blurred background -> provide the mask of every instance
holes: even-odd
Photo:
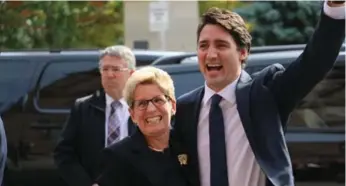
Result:
[[[1,25],[0,44],[0,50],[15,49],[42,49],[101,48],[116,44],[125,44],[133,48],[150,49],[195,51],[196,29],[198,22],[198,17],[209,7],[214,6],[226,8],[239,13],[244,18],[253,37],[253,46],[293,44],[305,44],[312,33],[318,20],[321,2],[317,1],[270,1],[262,2],[225,0],[223,1],[165,1],[161,2],[139,1],[44,1],[40,2],[32,1],[2,1],[0,5],[2,10],[0,20]]]

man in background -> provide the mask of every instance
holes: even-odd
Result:
[[[103,90],[97,92],[92,95],[77,99],[72,109],[67,123],[62,132],[59,140],[54,152],[54,159],[63,180],[70,186],[91,186],[99,175],[100,168],[102,167],[100,160],[101,152],[103,148],[126,137],[132,130],[134,126],[131,119],[129,119],[128,106],[123,97],[122,92],[126,82],[135,69],[136,61],[134,54],[130,49],[124,46],[112,46],[103,50],[100,57],[99,66]]]

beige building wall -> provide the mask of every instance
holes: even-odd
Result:
[[[165,50],[174,51],[187,51],[189,52],[196,51],[196,31],[198,23],[198,1],[168,1],[169,5],[169,24],[168,29],[165,34]],[[156,32],[150,32],[149,17],[149,1],[124,1],[124,10],[125,44],[130,47],[134,49],[134,41],[139,40],[141,41],[146,40],[148,41],[150,50],[161,50],[161,43],[160,34]]]

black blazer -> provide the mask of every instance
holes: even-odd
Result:
[[[179,186],[186,186],[188,181],[187,180],[182,172],[181,166],[185,166],[180,164],[178,159],[179,153],[174,149],[177,148],[177,144],[170,140],[170,145],[169,149],[165,150],[164,153],[152,151],[147,145],[145,138],[138,128],[132,135],[108,147],[104,151],[103,161],[106,165],[103,172],[97,180],[97,183],[101,186],[166,186],[170,185]]]
[[[5,131],[4,124],[0,116],[0,186],[3,185],[4,172],[6,164],[7,156],[7,140]]]
[[[95,181],[100,172],[101,167],[100,160],[101,151],[105,146],[105,112],[106,104],[105,93],[99,91],[92,95],[77,99],[71,111],[68,121],[62,131],[56,147],[54,151],[54,160],[62,178],[69,186],[91,186]],[[130,135],[135,125],[129,117],[128,127]]]
[[[323,79],[327,72],[332,68],[345,37],[345,20],[335,20],[326,16],[323,12],[320,21],[311,39],[308,43],[303,53],[294,61],[290,65],[286,70],[279,64],[271,65],[255,75],[253,79],[243,70],[236,88],[236,100],[239,114],[247,137],[256,159],[268,179],[267,185],[284,186],[290,186],[294,185],[294,180],[290,158],[286,144],[284,134],[288,117],[295,106],[319,81]],[[204,87],[201,87],[180,97],[177,102],[177,109],[174,128],[175,132],[174,138],[182,144],[182,150],[188,154],[190,162],[184,169],[194,186],[200,186],[199,171],[199,165],[197,151],[197,127],[201,104],[202,99],[204,95]]]

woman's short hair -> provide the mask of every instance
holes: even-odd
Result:
[[[126,84],[124,89],[123,92],[124,97],[129,107],[133,107],[134,96],[134,92],[138,84],[155,84],[160,88],[162,92],[172,100],[176,101],[175,94],[174,85],[173,81],[168,73],[158,68],[154,67],[144,67],[132,73]]]

